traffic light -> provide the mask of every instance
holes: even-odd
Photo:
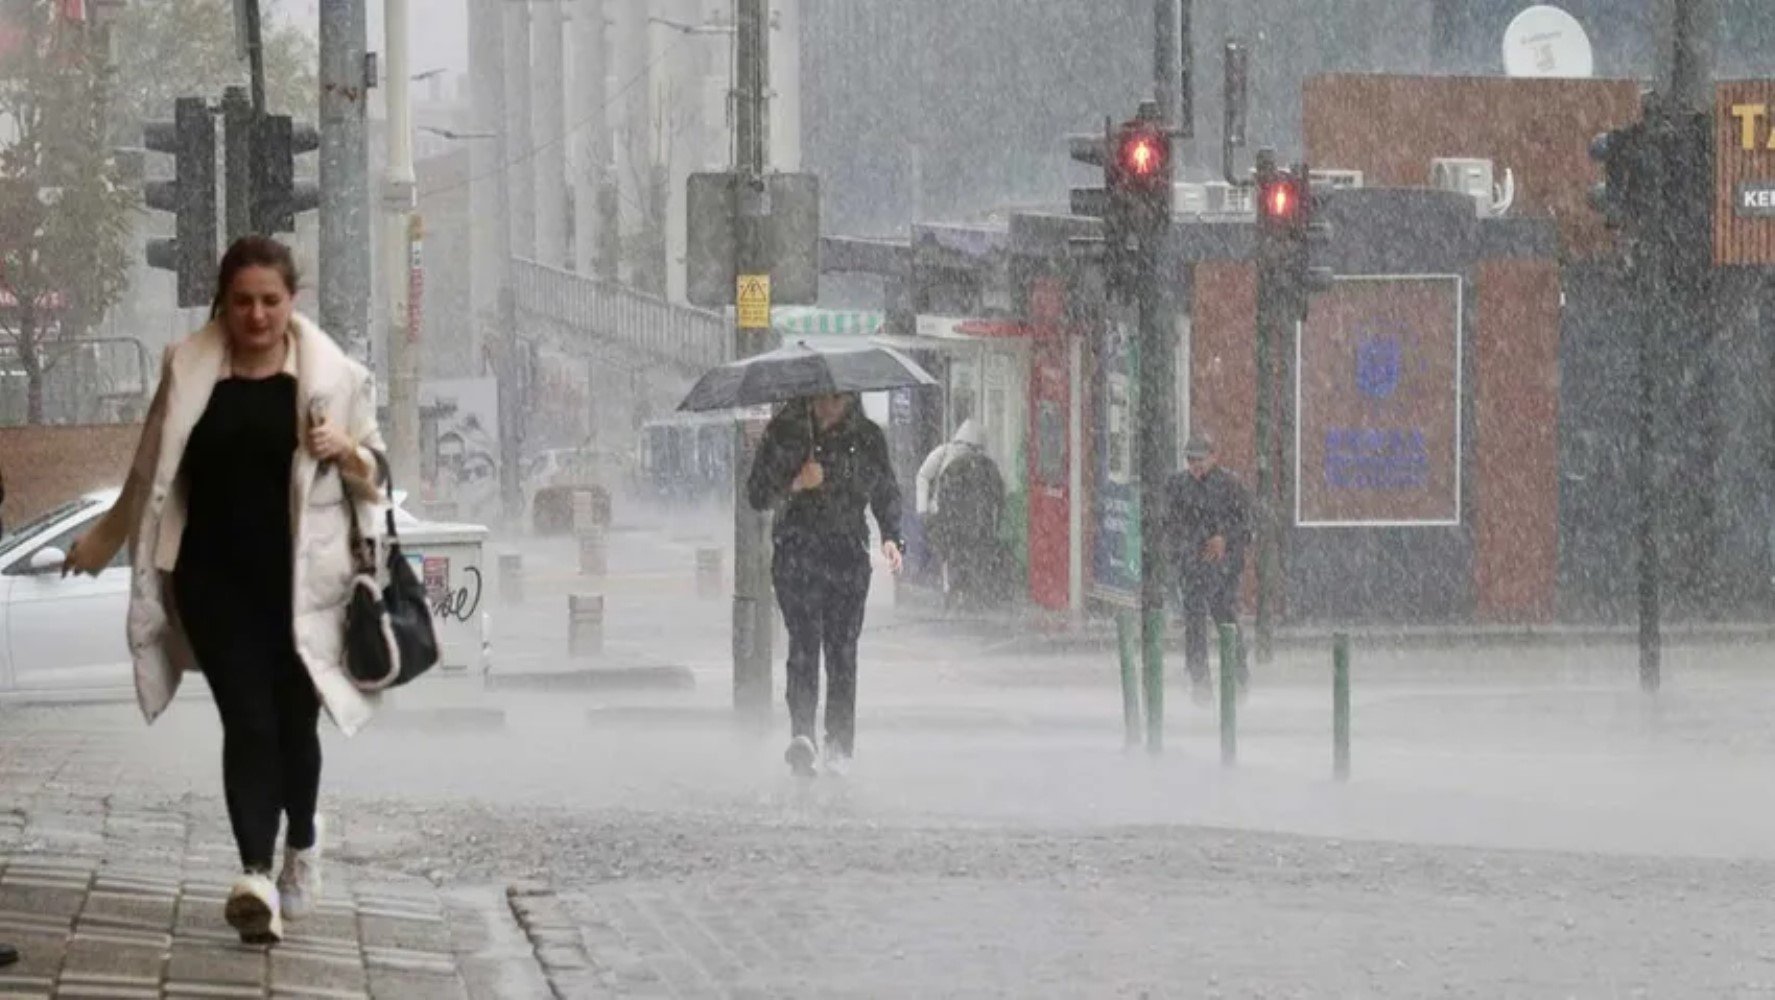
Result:
[[[1277,296],[1297,316],[1305,315],[1311,295],[1327,290],[1333,281],[1332,269],[1314,264],[1315,251],[1329,243],[1330,225],[1318,220],[1322,198],[1311,188],[1309,168],[1304,164],[1297,164],[1292,171],[1279,170],[1267,156],[1259,159],[1256,181],[1259,259],[1265,293]]]
[[[1590,157],[1602,166],[1603,179],[1590,189],[1589,198],[1591,206],[1602,214],[1610,228],[1627,228],[1644,221],[1651,206],[1648,196],[1654,189],[1649,187],[1652,167],[1645,123],[1638,122],[1595,136],[1589,148]]]
[[[1642,120],[1599,135],[1591,142],[1590,156],[1602,166],[1603,180],[1590,190],[1591,206],[1602,213],[1608,225],[1635,239],[1639,254],[1664,254],[1674,264],[1703,268],[1711,261],[1714,166],[1712,115],[1675,109],[1657,100],[1649,100]]]
[[[1156,234],[1163,232],[1171,217],[1173,186],[1173,168],[1170,136],[1159,121],[1139,116],[1116,127],[1110,134],[1108,154],[1104,164],[1105,185],[1108,195],[1106,222],[1110,232],[1112,244],[1120,248],[1135,239],[1144,248]]]
[[[294,156],[317,150],[320,144],[319,134],[311,125],[296,126],[289,116],[265,115],[258,118],[253,146],[252,230],[263,235],[295,231],[295,214],[319,207],[320,198],[319,186],[311,182],[296,182]]]
[[[145,251],[149,265],[176,273],[179,306],[183,307],[207,306],[214,297],[217,229],[215,123],[203,99],[186,97],[176,100],[174,121],[154,121],[144,124],[144,145],[150,150],[174,156],[174,175],[171,181],[155,181],[144,183],[144,200],[149,207],[173,213],[175,220],[175,237],[149,240]]]

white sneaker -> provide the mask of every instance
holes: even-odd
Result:
[[[817,758],[817,752],[812,740],[804,735],[793,739],[783,757],[796,777],[812,777],[816,775],[815,762]]]
[[[242,941],[249,944],[273,944],[282,940],[283,932],[278,888],[266,874],[249,871],[237,880],[231,890],[225,906],[225,919],[239,934]]]
[[[851,769],[851,757],[829,740],[825,747],[822,769],[828,774],[841,778],[848,777]]]
[[[281,914],[289,920],[299,920],[309,915],[319,900],[322,889],[321,859],[324,828],[322,819],[318,814],[315,818],[315,841],[310,848],[302,850],[286,848],[283,868],[277,880],[282,905]]]

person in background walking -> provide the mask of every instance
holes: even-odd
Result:
[[[1218,464],[1218,454],[1207,434],[1195,434],[1188,440],[1185,450],[1186,469],[1169,480],[1165,493],[1165,531],[1170,537],[1185,635],[1185,657],[1195,699],[1203,704],[1213,696],[1208,666],[1206,618],[1218,624],[1237,624],[1237,596],[1250,534],[1250,497],[1238,481]],[[1248,667],[1241,659],[1237,674],[1241,689],[1248,683]]]
[[[998,529],[1003,510],[1005,492],[1002,476],[983,446],[985,437],[978,424],[970,418],[962,423],[952,440],[932,451],[918,471],[916,496],[932,546],[943,564],[946,604],[981,605],[988,601],[998,566]]]
[[[274,943],[282,937],[282,920],[310,913],[320,891],[320,830],[316,810],[322,759],[316,723],[322,705],[348,736],[368,721],[372,702],[354,685],[344,665],[344,613],[353,574],[345,504],[382,502],[372,474],[382,449],[369,373],[308,320],[292,313],[299,278],[287,247],[264,237],[244,237],[223,256],[210,323],[169,349],[125,486],[113,508],[70,549],[64,570],[97,574],[128,539],[134,547],[128,628],[140,706],[150,723],[168,708],[185,669],[202,669],[222,719],[225,800],[244,871],[227,898],[225,917],[247,943]],[[270,874],[280,818],[287,819],[283,868],[274,885]]]
[[[748,500],[756,510],[778,508],[774,526],[773,584],[789,635],[786,694],[793,735],[784,759],[798,776],[813,776],[820,755],[816,746],[815,716],[820,692],[820,667],[823,650],[827,685],[824,757],[828,770],[843,775],[854,752],[857,648],[871,575],[865,507],[871,509],[880,531],[882,553],[896,574],[902,566],[901,500],[883,431],[865,416],[856,394],[832,394],[786,403],[768,425],[748,478]]]

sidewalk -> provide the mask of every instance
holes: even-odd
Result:
[[[198,819],[190,797],[159,801],[58,791],[60,775],[51,775],[36,794],[13,799],[0,815],[0,938],[20,948],[21,962],[0,972],[0,998],[25,998],[298,997],[393,1000],[466,1000],[551,996],[529,945],[497,892],[462,889],[444,893],[423,879],[328,860],[324,900],[313,917],[288,924],[286,941],[272,948],[243,945],[222,920],[223,901],[238,867],[217,803],[204,802]],[[26,787],[15,758],[1,761],[0,788]],[[333,853],[349,857],[351,836],[328,833]]]

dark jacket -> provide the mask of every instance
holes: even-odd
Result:
[[[832,429],[814,436],[808,405],[798,402],[787,405],[769,423],[748,477],[748,500],[755,509],[764,510],[780,504],[772,536],[778,546],[801,543],[824,544],[839,541],[862,547],[867,545],[868,529],[863,514],[866,506],[872,509],[884,540],[903,545],[900,492],[892,469],[885,433],[862,413],[860,403],[854,401],[843,419]],[[791,494],[790,485],[810,456],[823,466],[824,482],[819,488]]]
[[[1165,486],[1165,532],[1168,547],[1182,570],[1199,565],[1201,550],[1215,536],[1224,537],[1227,548],[1227,565],[1236,567],[1241,564],[1250,535],[1250,498],[1238,480],[1219,466],[1199,480],[1187,471],[1174,474]]]

